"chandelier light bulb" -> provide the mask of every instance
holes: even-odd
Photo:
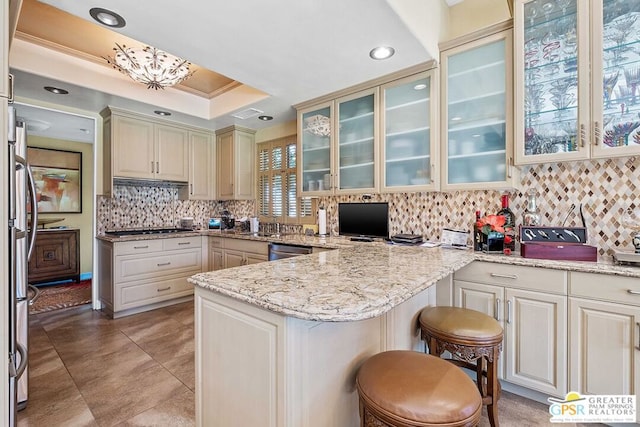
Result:
[[[143,48],[133,48],[122,45],[116,44],[114,57],[109,57],[103,58],[112,66],[135,81],[147,85],[147,89],[161,89],[178,84],[193,75],[193,71],[189,71],[190,62],[174,56],[154,47],[147,46]]]

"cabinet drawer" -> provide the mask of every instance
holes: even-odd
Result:
[[[121,256],[116,256],[115,275],[114,279],[116,283],[138,280],[175,274],[201,271],[201,251],[199,250],[184,250],[165,252],[148,257],[141,257],[133,255]]]
[[[122,310],[145,305],[189,295],[193,294],[193,286],[187,281],[186,277],[179,277],[148,283],[132,284],[125,286],[118,286],[116,289],[116,310]]]
[[[209,242],[209,247],[212,248],[223,248],[224,246],[224,241],[225,239],[217,237],[210,237],[208,238]]]
[[[606,300],[625,304],[640,305],[640,279],[636,278],[590,273],[574,272],[570,272],[570,295],[601,300]]]
[[[176,250],[194,248],[201,248],[201,237],[197,236],[191,237],[173,238],[163,239],[163,250]]]
[[[227,239],[225,243],[225,248],[237,251],[246,252],[257,254],[268,255],[268,243],[264,242],[244,240],[238,239]]]
[[[454,275],[455,280],[462,280],[470,282],[480,283],[543,291],[552,293],[567,294],[567,272],[558,270],[484,262],[476,261],[457,271]]]
[[[163,246],[162,241],[163,240],[157,239],[153,240],[144,240],[124,242],[119,242],[115,243],[115,251],[116,255],[125,255],[141,253],[147,253],[152,252],[161,251]]]

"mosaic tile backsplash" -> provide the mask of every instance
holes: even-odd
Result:
[[[628,207],[640,204],[640,157],[621,158],[564,163],[542,164],[522,167],[520,188],[510,194],[510,206],[520,223],[526,204],[526,194],[529,189],[536,190],[538,210],[542,217],[542,225],[559,225],[566,219],[566,226],[581,226],[578,208],[582,203],[589,236],[589,243],[598,247],[601,255],[611,257],[613,249],[633,250],[630,231],[620,224],[621,213]],[[102,234],[105,230],[124,228],[177,226],[181,217],[192,216],[196,226],[206,226],[209,216],[218,216],[225,207],[237,217],[254,215],[256,204],[252,201],[179,201],[177,189],[171,188],[116,186],[112,198],[98,196],[98,233]],[[484,213],[496,213],[500,208],[500,192],[492,190],[472,191],[400,193],[372,195],[372,200],[389,202],[390,234],[409,233],[420,234],[431,240],[439,240],[441,228],[472,229],[476,209]],[[337,233],[337,206],[338,202],[361,201],[362,195],[322,197],[319,202],[326,207],[329,225],[333,234]],[[575,210],[569,214],[571,205],[575,205]]]

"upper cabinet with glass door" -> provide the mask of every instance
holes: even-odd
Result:
[[[640,97],[635,96],[640,76],[640,0],[516,0],[515,8],[516,124],[516,163],[523,164],[627,155],[640,153],[640,137],[637,132],[640,125]]]
[[[298,112],[299,160],[299,168],[298,179],[300,192],[306,196],[321,195],[330,193],[332,189],[333,178],[332,173],[332,132],[333,102],[329,102]]]
[[[601,0],[592,2],[598,6],[594,11],[592,21],[593,36],[592,62],[595,66],[592,70],[593,86],[593,121],[592,152],[594,157],[607,157],[627,155],[636,155],[640,153],[640,0]]]
[[[512,93],[510,88],[512,80],[511,55],[511,30],[509,29],[441,52],[442,78],[441,114],[442,126],[443,170],[442,185],[443,189],[505,188],[513,187],[511,130],[512,116]]]
[[[383,85],[381,89],[382,101],[381,129],[383,129],[381,177],[381,191],[409,191],[438,189],[438,167],[435,132],[435,110],[430,103],[434,100],[435,87],[433,80],[433,70],[408,77]]]
[[[338,172],[335,177],[336,192],[349,194],[374,191],[377,187],[376,161],[377,156],[376,143],[377,116],[376,111],[378,89],[376,88],[341,98],[336,100],[337,130],[336,134],[337,144],[335,164],[338,165]]]

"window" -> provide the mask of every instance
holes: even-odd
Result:
[[[297,173],[296,136],[291,136],[258,144],[258,208],[260,220],[264,222],[271,222],[276,221],[291,224],[302,224],[315,222],[314,214],[315,210],[315,202],[309,198],[297,198]]]

